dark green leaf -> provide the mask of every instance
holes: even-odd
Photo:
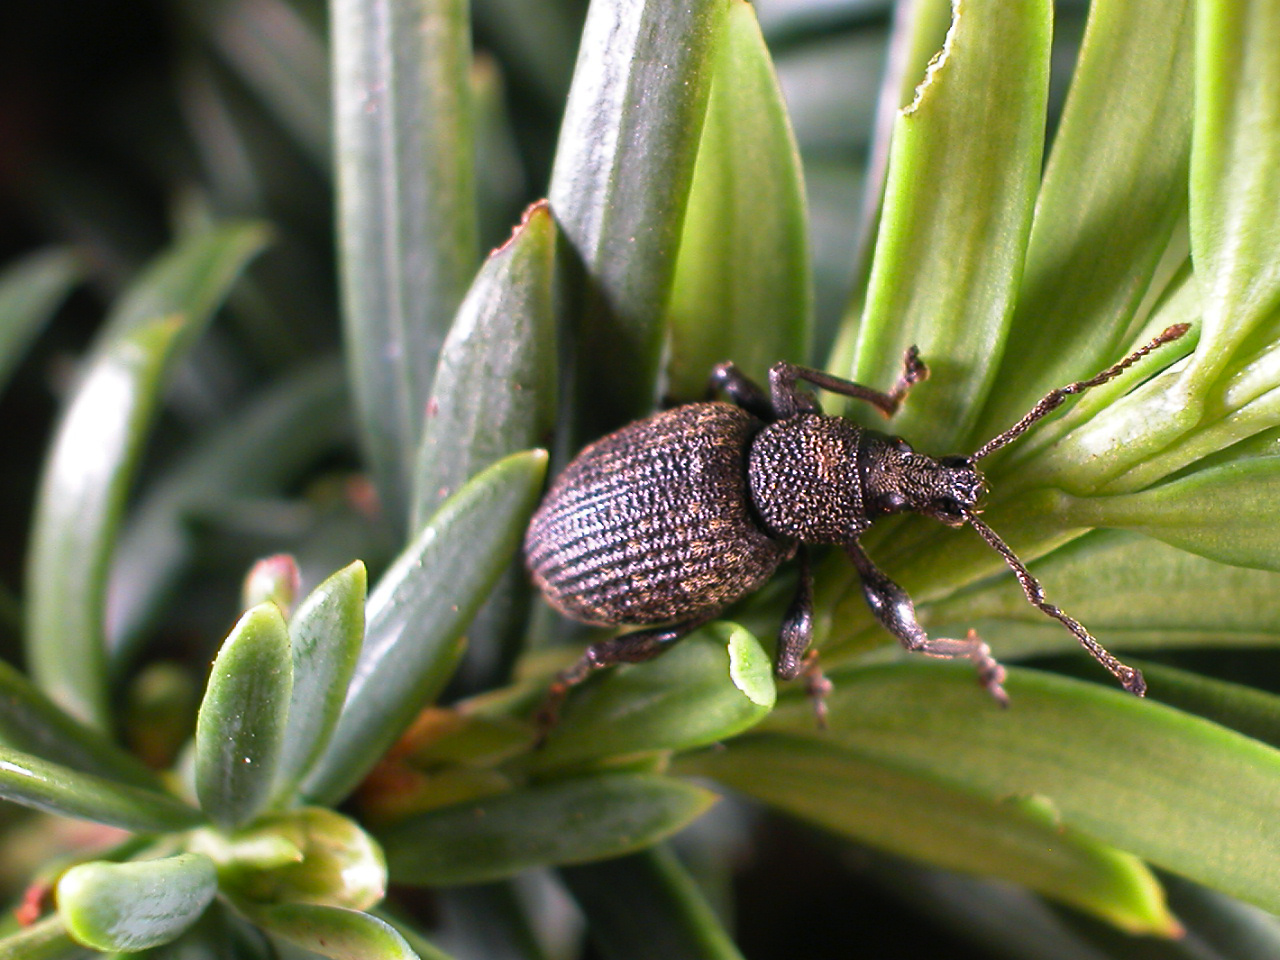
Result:
[[[509,241],[491,254],[475,280],[444,343],[427,417],[415,478],[414,527],[420,527],[464,482],[503,456],[545,443],[554,426],[557,388],[555,334],[558,317],[556,262],[557,228],[545,202],[531,207]]]
[[[1013,705],[1001,711],[975,683],[968,666],[918,663],[838,674],[831,706],[830,742],[874,760],[901,765],[992,797],[1042,797],[1069,827],[1197,881],[1274,911],[1280,904],[1280,836],[1258,812],[1274,808],[1280,795],[1280,751],[1201,719],[1104,687],[1028,671],[1011,670],[1006,686]],[[806,737],[817,736],[807,702],[799,699],[780,705],[765,723],[771,728]]]
[[[393,882],[446,886],[499,879],[533,867],[600,860],[638,850],[680,829],[707,809],[716,798],[710,791],[673,778],[637,773],[607,773],[544,783],[513,792],[420,814],[391,827],[380,835]]]
[[[20,361],[28,346],[82,275],[82,265],[73,253],[62,249],[48,249],[27,256],[8,265],[0,274],[0,392],[6,386],[13,370]]]
[[[549,192],[551,207],[567,239],[588,271],[577,344],[582,369],[578,378],[576,433],[584,440],[653,409],[664,337],[660,319],[669,295],[711,76],[713,45],[729,2],[721,0],[675,5],[659,0],[594,0],[589,9],[570,95],[565,110]]]
[[[733,736],[761,720],[773,706],[774,696],[770,658],[754,636],[734,623],[717,623],[684,640],[661,658],[650,663],[620,667],[572,693],[544,746],[530,758],[536,769],[544,770],[654,750],[693,748]],[[730,673],[736,670],[739,678],[736,684]]]
[[[230,633],[215,660],[197,721],[195,740],[195,786],[202,807],[214,822],[226,830],[242,826],[259,814],[270,799],[275,774],[282,754],[293,680],[289,633],[278,608],[268,601],[246,612]]]
[[[49,812],[143,832],[158,832],[189,829],[205,822],[198,811],[166,794],[130,786],[71,769],[16,750],[0,747],[0,798]]]
[[[213,861],[199,853],[186,853],[159,859],[121,863],[98,861],[76,865],[61,876],[57,889],[58,910],[72,936],[81,943],[104,951],[137,951],[169,942],[193,924],[208,906],[218,889]]]
[[[445,503],[381,579],[368,601],[366,637],[342,713],[330,744],[302,785],[303,792],[318,802],[337,802],[353,789],[412,719],[441,690],[461,654],[463,630],[516,549],[542,487],[547,455],[540,450],[508,456],[476,477]]]
[[[1186,215],[1191,129],[1192,52],[1194,4],[1183,0],[1100,0],[1089,6],[1089,19],[1070,90],[1041,185],[1007,351],[975,439],[982,440],[1010,426],[1048,390],[1104,368],[1118,356],[1130,333],[1130,323],[1149,285],[1176,221]]]
[[[276,116],[312,160],[325,171],[331,167],[330,106],[327,53],[323,37],[299,12],[296,5],[282,0],[197,0],[182,5],[201,22],[204,34]]]
[[[139,787],[158,788],[159,782],[155,775],[138,761],[96,730],[84,725],[61,710],[21,674],[6,663],[0,662],[0,742],[19,750],[83,771]]]
[[[560,873],[587,917],[589,935],[606,960],[647,960],[654,957],[678,957],[684,960],[741,960],[742,956],[691,877],[668,847],[661,845],[622,858],[565,868]]]
[[[1059,824],[1052,809],[1027,796],[997,798],[950,782],[945,774],[921,774],[888,758],[874,758],[826,742],[767,735],[745,737],[717,750],[681,760],[681,770],[710,777],[781,810],[872,846],[950,869],[999,877],[1025,886],[1103,918],[1131,932],[1170,935],[1178,926],[1166,908],[1160,885],[1138,859],[1105,846]]]
[[[108,570],[126,494],[173,362],[203,328],[246,262],[262,247],[266,235],[259,225],[238,223],[186,239],[156,261],[120,300],[86,365],[85,371],[62,419],[41,481],[28,564],[27,656],[33,678],[61,707],[99,728],[109,727],[103,618]]]
[[[343,308],[351,382],[355,392],[363,440],[385,512],[399,530],[406,524],[414,462],[441,344],[474,273],[478,255],[470,85],[471,41],[465,0],[435,0],[412,4],[389,0],[338,0],[330,5],[333,60]]]
[[[107,603],[107,632],[113,668],[119,670],[139,635],[144,623],[186,568],[192,548],[193,535],[187,521],[192,512],[223,497],[274,495],[335,442],[345,429],[347,396],[340,366],[329,360],[304,367],[268,388],[206,436],[199,436],[167,475],[146,490],[123,531],[114,558]]]
[[[883,210],[854,368],[837,372],[884,390],[900,376],[903,353],[914,343],[932,367],[932,380],[916,387],[893,426],[925,449],[950,449],[967,433],[992,382],[1014,307],[1040,174],[1044,132],[1052,4],[1039,0],[1024,3],[956,6],[944,48],[931,64],[911,104],[900,111],[893,136]]]
[[[363,563],[357,561],[325,580],[303,601],[288,627],[292,664],[292,691],[276,781],[276,798],[286,800],[329,741],[339,717],[364,638],[367,574]]]
[[[761,380],[776,360],[807,363],[812,304],[804,190],[799,155],[771,61],[751,3],[732,0],[716,50],[710,96],[702,132],[667,315],[672,330],[667,393],[675,397],[699,399],[705,394],[709,372],[720,360],[733,359],[748,376]]]
[[[366,913],[334,907],[297,903],[245,906],[245,910],[254,922],[273,935],[319,955],[340,960],[418,960],[418,956],[401,934],[385,921]]]

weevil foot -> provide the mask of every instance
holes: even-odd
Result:
[[[804,658],[800,674],[804,678],[806,693],[811,702],[818,730],[828,729],[828,712],[827,699],[833,690],[833,684],[822,671],[818,661],[818,651],[810,649]]]

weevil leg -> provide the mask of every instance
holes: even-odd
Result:
[[[817,650],[809,650],[813,632],[813,583],[809,554],[805,545],[798,545],[797,552],[799,577],[796,592],[782,622],[775,659],[775,673],[780,679],[791,680],[804,676],[808,695],[811,700],[819,727],[825,729],[827,714],[825,699],[833,687],[819,667]]]
[[[785,362],[775,363],[770,370],[770,385],[773,408],[778,418],[783,419],[799,412],[819,412],[817,402],[810,392],[798,386],[797,381],[802,380],[828,391],[866,401],[877,407],[887,417],[894,414],[913,385],[928,378],[928,368],[920,358],[917,347],[911,346],[903,357],[903,370],[893,388],[887,393],[831,375],[821,371]]]
[[[876,567],[858,544],[854,542],[844,546],[860,576],[866,600],[874,615],[908,650],[937,658],[970,660],[976,668],[979,681],[1002,706],[1008,706],[1008,697],[1003,687],[1005,670],[992,655],[989,648],[972,629],[964,639],[930,638],[918,621],[912,601],[908,594]]]
[[[794,680],[804,672],[806,652],[810,646],[813,630],[813,589],[811,568],[807,547],[799,545],[796,552],[799,574],[796,592],[782,622],[775,659],[775,673],[780,679]]]
[[[550,686],[535,720],[543,738],[556,725],[561,707],[572,688],[583,682],[597,670],[623,663],[639,663],[655,658],[668,650],[676,642],[712,619],[714,613],[669,626],[645,629],[626,633],[591,644],[575,664],[558,674]]]
[[[773,405],[764,390],[741,371],[731,360],[716,365],[711,374],[708,393],[712,398],[718,390],[724,392],[737,406],[741,407],[754,416],[767,422],[771,422],[776,419]]]

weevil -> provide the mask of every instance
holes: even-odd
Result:
[[[728,361],[714,368],[711,385],[732,400],[685,404],[630,424],[586,447],[559,475],[531,520],[523,545],[533,579],[551,606],[569,618],[595,625],[644,627],[593,643],[573,666],[557,675],[540,717],[549,726],[568,691],[600,667],[649,660],[769,580],[783,561],[798,559],[798,587],[781,624],[774,665],[777,677],[790,680],[807,673],[818,710],[829,686],[807,656],[813,629],[813,588],[808,546],[831,543],[843,548],[859,575],[866,601],[877,620],[909,650],[940,658],[965,658],[974,663],[980,682],[999,703],[1007,704],[1003,669],[973,630],[963,639],[929,637],[908,594],[875,566],[858,540],[879,518],[907,512],[927,515],[950,527],[971,526],[1013,571],[1031,605],[1060,622],[1131,694],[1145,695],[1144,676],[1109,653],[1080,623],[1046,600],[1042,586],[1007,544],[978,517],[987,482],[975,464],[1013,441],[1075,394],[1101,385],[1189,328],[1179,323],[1096,376],[1050,391],[1015,424],[970,454],[936,459],[917,452],[904,440],[822,413],[816,398],[801,382],[866,402],[892,417],[912,386],[929,375],[914,346],[906,354],[898,382],[887,393],[792,363],[778,362],[770,369],[768,394]]]

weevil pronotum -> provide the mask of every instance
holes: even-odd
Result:
[[[633,423],[587,446],[558,477],[531,521],[525,540],[526,557],[535,582],[554,609],[571,618],[595,625],[637,625],[646,627],[597,642],[553,683],[542,718],[549,723],[569,689],[600,667],[651,659],[741,597],[761,587],[785,559],[798,558],[800,582],[781,626],[775,661],[776,676],[791,680],[808,671],[819,710],[825,683],[806,658],[812,635],[813,603],[808,544],[841,545],[859,573],[867,602],[879,622],[908,649],[938,658],[969,658],[990,695],[1005,704],[1004,670],[973,630],[963,639],[928,637],[906,592],[874,566],[858,539],[878,518],[904,512],[921,513],[954,528],[969,524],[1010,566],[1030,603],[1063,624],[1127,690],[1141,697],[1146,689],[1142,674],[1110,654],[1080,623],[1046,600],[1040,583],[999,536],[977,516],[986,484],[975,463],[1015,440],[1071,396],[1107,382],[1157,348],[1184,335],[1189,326],[1177,324],[1102,373],[1051,391],[1016,423],[969,455],[934,458],[915,452],[907,442],[822,413],[815,397],[799,381],[872,404],[889,417],[928,371],[913,346],[905,356],[902,375],[886,393],[785,361],[770,368],[768,395],[729,362],[715,367],[711,382],[734,402],[689,403]]]

